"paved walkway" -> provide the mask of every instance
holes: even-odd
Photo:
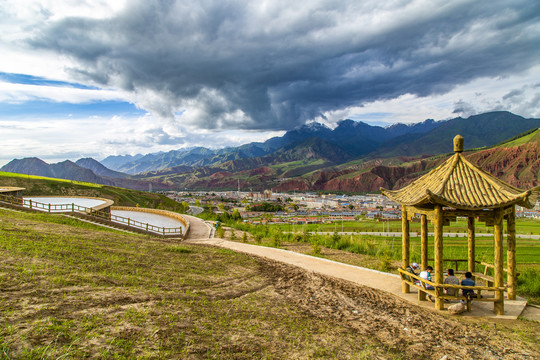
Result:
[[[212,230],[211,226],[205,223],[199,218],[188,216],[190,223],[190,233],[186,241],[191,243],[212,245],[230,249],[236,251],[258,256],[296,266],[311,271],[341,279],[347,280],[357,284],[385,291],[419,306],[434,309],[434,304],[428,301],[419,301],[416,290],[408,294],[403,294],[401,290],[401,280],[399,276],[374,270],[333,261],[281,249],[248,244],[216,238],[211,238]],[[505,316],[496,316],[493,312],[493,303],[473,301],[471,313],[464,313],[465,316],[477,316],[498,318],[515,319],[523,312],[526,306],[526,300],[519,297],[516,301],[505,300]],[[532,320],[540,321],[540,308],[528,308],[524,314]]]

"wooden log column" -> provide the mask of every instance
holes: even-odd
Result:
[[[513,207],[512,212],[507,215],[507,284],[508,288],[507,293],[507,298],[510,300],[515,300],[516,298],[517,273],[516,266],[516,238],[515,233],[516,229],[515,222],[515,207]]]
[[[410,246],[409,221],[407,215],[407,210],[406,206],[402,206],[402,265],[404,270],[409,266],[410,256]],[[402,293],[410,293],[410,287],[408,283],[402,282]]]
[[[434,232],[434,269],[435,275],[434,282],[437,284],[443,284],[443,213],[441,205],[435,205]],[[442,289],[436,286],[435,291],[436,295],[435,302],[435,308],[438,310],[442,310],[444,307],[443,299],[439,297],[442,295],[441,291]]]
[[[470,216],[467,218],[468,234],[468,265],[467,270],[472,273],[476,272],[475,271],[475,218]]]
[[[428,234],[427,217],[424,213],[421,216],[421,270],[424,271],[428,265]],[[426,293],[422,291],[418,291],[418,298],[421,302],[426,300]]]
[[[494,282],[494,287],[500,287],[504,286],[503,271],[503,222],[502,209],[498,209],[494,211]],[[496,301],[494,304],[494,312],[498,315],[504,315],[504,295],[503,291],[495,291],[495,297]]]

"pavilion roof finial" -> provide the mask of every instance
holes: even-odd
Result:
[[[459,134],[455,136],[453,140],[454,144],[454,152],[459,153],[463,152],[464,148],[464,138],[460,135]]]

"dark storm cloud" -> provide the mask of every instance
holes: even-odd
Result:
[[[523,95],[524,91],[523,89],[515,89],[506,94],[502,97],[503,100],[507,100],[512,99],[517,97],[521,97]]]
[[[455,103],[453,112],[454,114],[458,114],[463,117],[469,117],[469,116],[477,114],[477,110],[474,107],[474,106],[469,103],[461,99]]]
[[[540,3],[535,1],[441,1],[393,2],[389,4],[379,1],[313,1],[305,3],[270,1],[140,1],[130,1],[123,12],[110,19],[69,18],[47,25],[31,42],[32,46],[60,52],[74,58],[79,66],[70,70],[79,80],[130,91],[138,106],[165,117],[186,109],[180,119],[203,128],[287,129],[327,112],[378,100],[391,99],[407,93],[423,96],[446,93],[454,87],[480,77],[499,77],[523,71],[538,63],[540,55]]]

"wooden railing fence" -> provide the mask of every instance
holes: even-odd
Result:
[[[86,207],[75,204],[48,204],[30,200],[26,200],[13,196],[0,194],[0,202],[4,202],[29,208],[30,209],[45,211],[50,213],[53,212],[75,212],[89,215],[95,217],[136,228],[142,229],[148,232],[156,233],[164,236],[179,235],[183,234],[183,227],[161,227],[120,216],[111,214],[110,212]]]

